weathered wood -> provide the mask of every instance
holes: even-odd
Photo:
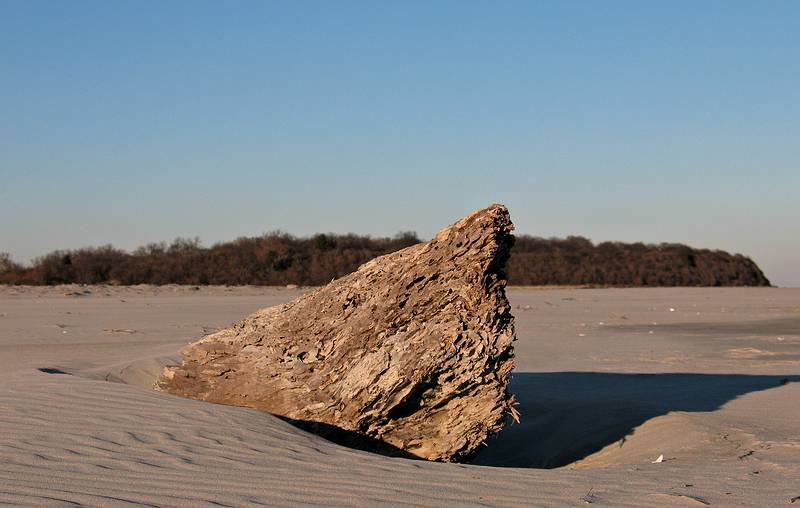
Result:
[[[182,348],[183,365],[166,368],[156,387],[171,393],[208,401],[256,408],[323,429],[341,430],[427,460],[460,461],[474,454],[485,439],[502,428],[509,413],[516,418],[512,396],[508,391],[508,376],[513,367],[514,320],[505,294],[506,278],[504,269],[513,240],[512,224],[505,206],[495,205],[475,212],[438,233],[433,240],[372,260],[353,273],[286,304],[260,310],[241,322]]]

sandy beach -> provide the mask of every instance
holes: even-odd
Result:
[[[179,347],[264,307],[288,301],[305,290],[280,288],[63,286],[57,287],[0,287],[0,504],[43,506],[248,506],[269,505],[560,506],[595,504],[601,506],[800,506],[800,289],[756,288],[562,289],[511,288],[508,293],[516,319],[515,367],[511,387],[520,400],[521,423],[506,428],[469,464],[447,464],[386,457],[341,447],[256,410],[204,403],[154,391],[150,387],[164,365],[177,361]]]

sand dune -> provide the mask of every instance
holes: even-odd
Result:
[[[173,361],[179,346],[264,306],[290,300],[299,290],[251,288],[140,287],[0,288],[0,503],[40,506],[108,505],[199,506],[317,505],[420,505],[560,506],[590,504],[619,506],[790,505],[800,487],[800,290],[740,289],[510,290],[509,295],[518,322],[517,362],[511,388],[520,397],[522,422],[501,432],[471,464],[440,464],[379,456],[334,445],[266,413],[179,398],[147,388],[165,363]],[[662,453],[665,461],[652,463]]]

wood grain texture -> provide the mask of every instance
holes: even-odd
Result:
[[[509,414],[515,417],[514,399],[508,390],[508,377],[513,368],[514,320],[505,294],[506,278],[504,269],[513,240],[512,224],[505,206],[494,205],[473,213],[438,233],[433,240],[372,260],[353,273],[286,304],[263,309],[235,325],[212,334],[182,349],[183,365],[166,368],[156,388],[190,398],[261,409],[304,425],[331,438],[362,438],[380,451],[448,462],[470,458],[488,438],[503,427]]]

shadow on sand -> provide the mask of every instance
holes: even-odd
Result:
[[[747,393],[774,388],[792,381],[800,381],[798,376],[677,374],[629,374],[582,372],[556,372],[552,373],[512,373],[511,391],[518,396],[522,423],[510,425],[489,441],[487,447],[470,462],[474,464],[507,467],[552,468],[563,466],[593,454],[609,444],[619,441],[647,420],[673,411],[704,412],[716,410],[727,402]]]
[[[324,423],[318,422],[294,419],[279,415],[273,415],[303,430],[320,436],[327,440],[345,447],[352,448],[391,457],[398,457],[417,460],[422,460],[417,457],[409,453],[386,442],[332,425]]]
[[[742,395],[778,387],[791,382],[800,382],[800,376],[708,374],[639,374],[576,372],[554,372],[550,373],[513,373],[509,389],[518,397],[521,423],[508,426],[487,442],[488,446],[468,463],[500,467],[543,468],[561,467],[582,459],[631,434],[633,430],[648,420],[674,411],[691,412],[709,412]],[[331,425],[292,419],[276,415],[289,423],[341,445],[393,457],[416,458],[408,452],[381,441]],[[133,378],[115,374],[116,370],[112,371],[101,370],[96,372],[76,374],[83,377],[128,383]],[[147,368],[131,369],[127,366],[118,370],[143,371],[147,383],[131,383],[149,388],[158,372],[148,362]],[[44,374],[73,375],[69,371],[54,367],[38,368]],[[160,356],[154,364],[160,369],[175,358]]]

